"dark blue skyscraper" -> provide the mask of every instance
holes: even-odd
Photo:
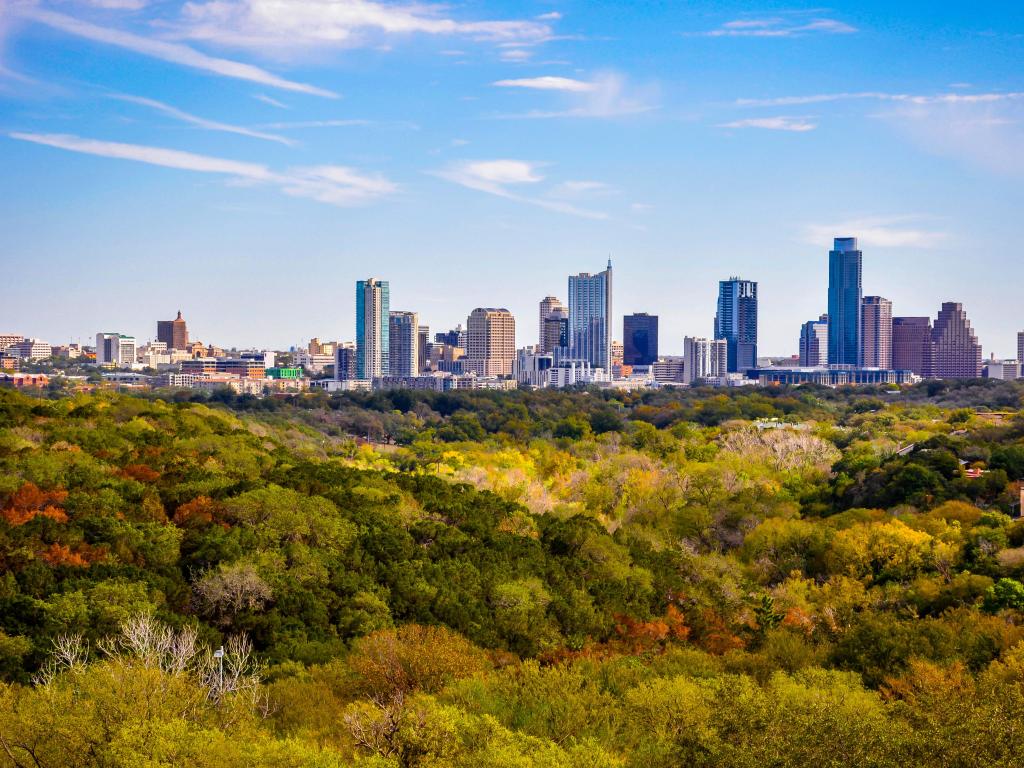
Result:
[[[862,252],[858,250],[856,237],[835,238],[834,248],[829,254],[829,287],[828,292],[829,338],[828,358],[829,364],[857,366],[861,364],[860,336],[862,296]]]
[[[658,316],[645,313],[639,313],[624,316],[623,341],[623,364],[628,365],[651,365],[658,360]]]
[[[758,306],[757,293],[757,283],[733,277],[728,280],[720,281],[720,285],[715,322],[714,334],[716,339],[725,339],[727,343],[727,372],[745,371],[757,367]]]

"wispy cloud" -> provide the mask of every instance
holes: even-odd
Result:
[[[927,152],[951,158],[971,167],[1002,175],[1024,177],[1024,94],[1006,94],[1006,98],[978,101],[950,100],[900,103],[889,110],[872,116],[888,123],[915,145]]]
[[[738,99],[735,104],[742,107],[766,107],[793,106],[844,101],[871,100],[887,102],[899,102],[918,105],[941,104],[980,104],[1020,100],[1024,99],[1024,92],[950,93],[928,94],[907,94],[871,91],[849,92],[826,93],[754,99],[750,98]]]
[[[562,77],[548,76],[496,81],[493,85],[497,87],[545,91],[561,94],[568,102],[564,108],[549,111],[537,110],[502,116],[509,118],[614,118],[636,115],[656,110],[657,88],[653,86],[638,87],[632,84],[618,72],[601,72],[588,81]]]
[[[747,108],[773,108],[837,102],[874,101],[885,107],[871,112],[870,117],[888,122],[912,142],[926,151],[955,158],[968,164],[1001,174],[1024,175],[1024,91],[988,91],[968,92],[958,91],[929,94],[899,93],[877,91],[843,92],[737,100],[735,106]]]
[[[856,236],[862,244],[869,247],[927,249],[940,246],[948,240],[948,233],[938,230],[921,226],[924,217],[915,215],[899,215],[897,216],[877,216],[857,218],[824,224],[812,224],[804,226],[801,239],[815,245],[823,246],[831,243],[834,237],[847,235]]]
[[[603,182],[591,180],[569,180],[558,184],[549,191],[548,195],[555,198],[576,199],[610,194],[615,191],[613,187]]]
[[[96,8],[107,10],[115,10],[134,11],[144,9],[150,4],[150,0],[77,0],[78,3]]]
[[[538,195],[522,194],[514,190],[523,189],[535,190],[545,180],[537,164],[521,160],[506,159],[480,161],[467,161],[453,164],[431,174],[459,185],[514,201],[544,208],[553,211],[593,219],[608,218],[605,213],[583,209],[561,200],[546,199],[541,191]]]
[[[719,125],[720,128],[735,129],[753,128],[792,132],[808,132],[817,128],[817,124],[804,117],[797,117],[778,116],[774,117],[741,119]]]
[[[263,94],[253,94],[253,98],[264,103],[279,109],[287,110],[292,108],[290,106],[278,100]]]
[[[513,63],[519,63],[527,61],[533,58],[533,50],[528,47],[505,47],[500,51],[499,58],[503,61]]]
[[[311,129],[321,128],[344,127],[365,126],[373,124],[373,122],[365,119],[329,119],[327,120],[316,120],[284,122],[274,122],[262,124],[258,127],[263,129],[276,130]]]
[[[266,133],[248,128],[211,120],[196,116],[162,102],[147,98],[129,95],[112,95],[114,99],[147,107],[173,118],[206,130],[236,134],[262,140],[275,142],[290,146],[296,144],[293,140],[278,135]]]
[[[831,18],[795,19],[791,16],[769,17],[771,18],[742,19],[726,22],[719,27],[699,34],[711,37],[745,37],[778,38],[802,36],[813,34],[851,34],[859,31],[851,25]]]
[[[404,4],[385,3],[372,0],[220,0],[194,0],[184,5],[180,31],[189,38],[248,48],[300,50],[313,46],[328,47],[348,47],[366,44],[374,34],[397,35],[423,34],[437,36],[460,36],[481,41],[539,43],[551,37],[550,19],[460,20],[446,15],[447,6],[435,3],[411,2]]]
[[[557,76],[538,76],[540,77],[498,80],[492,84],[497,87],[532,89],[550,91],[558,91],[574,93],[586,93],[593,92],[597,87],[595,83]]]
[[[120,30],[100,26],[59,13],[31,6],[17,6],[17,12],[25,18],[75,36],[125,49],[147,56],[225,77],[241,79],[284,90],[332,98],[337,96],[333,92],[311,85],[281,78],[257,66],[207,55],[180,43],[155,39]]]
[[[15,132],[8,135],[14,139],[85,154],[116,159],[129,160],[174,169],[226,176],[230,182],[241,185],[264,184],[275,186],[287,195],[307,198],[338,206],[350,206],[370,202],[397,192],[397,185],[380,175],[365,175],[349,167],[330,165],[291,168],[281,172],[274,171],[262,164],[237,161],[165,148],[104,141],[63,134],[43,134]]]

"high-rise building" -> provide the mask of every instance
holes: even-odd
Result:
[[[389,283],[375,278],[357,281],[356,294],[356,316],[357,378],[363,380],[371,379],[390,374],[389,361]]]
[[[652,365],[658,358],[658,316],[645,313],[637,313],[623,316],[623,342],[624,346],[623,361],[624,365]]]
[[[894,317],[892,321],[892,368],[901,371],[909,371],[924,378],[933,377],[935,352],[932,336],[933,332],[930,317]]]
[[[394,311],[389,311],[389,376],[415,376],[418,372],[419,357],[418,350],[418,316],[416,312]]]
[[[425,325],[419,325],[417,332],[417,351],[418,355],[417,362],[418,372],[423,372],[428,370],[429,366],[429,357],[430,339],[429,326]]]
[[[728,372],[728,347],[726,339],[710,339],[699,337],[684,337],[683,373],[685,381],[690,384],[703,379],[722,377]]]
[[[829,339],[828,358],[830,364],[860,366],[860,341],[862,294],[862,252],[858,250],[856,237],[835,238],[833,250],[829,252],[829,282],[828,295]]]
[[[355,344],[351,342],[346,342],[337,344],[334,356],[335,360],[334,379],[338,381],[347,381],[357,379],[357,348]]]
[[[612,267],[610,257],[605,271],[596,274],[582,273],[568,277],[569,306],[569,337],[570,356],[574,359],[587,360],[593,367],[611,371]]]
[[[466,356],[462,359],[463,369],[467,372],[473,372],[480,376],[511,376],[516,353],[515,340],[515,319],[509,310],[502,308],[475,308],[467,319],[467,341]]]
[[[157,322],[157,341],[163,342],[168,350],[174,349],[183,350],[188,349],[189,342],[186,322],[183,318],[180,309],[175,320],[162,320]]]
[[[97,333],[96,338],[96,364],[117,367],[129,367],[136,362],[136,341],[134,337],[118,333]]]
[[[553,316],[560,317],[568,315],[568,311],[559,298],[552,296],[547,296],[539,302],[539,351],[542,353],[551,353],[553,350],[547,347],[548,336],[546,330],[546,320]]]
[[[466,332],[460,323],[453,329],[447,331],[436,333],[434,339],[436,343],[447,345],[453,347],[458,347],[465,348],[465,338]]]
[[[892,304],[890,300],[877,296],[867,296],[862,299],[860,340],[861,348],[861,366],[866,367],[889,369],[892,367]]]
[[[720,281],[714,330],[715,339],[725,339],[727,343],[728,365],[728,372],[743,371],[757,367],[758,306],[756,282],[733,277],[728,280]]]
[[[935,352],[934,374],[935,378],[980,378],[982,373],[982,348],[977,339],[961,303],[943,302],[933,327],[933,337]]]
[[[801,327],[799,350],[799,362],[801,367],[820,367],[828,364],[828,315],[821,315],[818,320],[805,322]]]
[[[1017,335],[1017,359],[1024,365],[1024,331],[1020,331]]]
[[[560,308],[552,311],[543,321],[542,332],[542,351],[546,354],[556,354],[560,356],[567,356],[569,345],[569,328],[568,309]]]

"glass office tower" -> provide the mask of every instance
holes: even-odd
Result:
[[[735,277],[720,282],[720,286],[715,321],[714,335],[716,339],[724,339],[727,343],[727,372],[745,371],[757,367],[757,351],[758,315],[757,283]]]
[[[357,356],[356,374],[358,379],[372,379],[390,374],[389,349],[390,344],[389,329],[389,283],[375,278],[357,281],[356,294],[356,334]]]
[[[829,282],[828,295],[829,339],[828,358],[829,364],[857,366],[861,365],[861,347],[860,343],[862,300],[862,252],[858,250],[856,238],[835,238],[833,250],[829,252]]]

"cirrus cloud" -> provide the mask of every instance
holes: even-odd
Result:
[[[732,129],[755,128],[780,131],[797,132],[808,132],[817,128],[817,123],[810,122],[808,118],[798,117],[776,116],[778,117],[754,118],[742,119],[718,125],[722,128]]]
[[[93,41],[118,47],[143,55],[229,78],[241,79],[279,89],[336,99],[337,94],[325,89],[279,77],[259,67],[241,62],[210,56],[180,43],[151,38],[130,32],[100,26],[70,16],[29,5],[12,6],[17,14],[24,18],[68,34]]]
[[[165,148],[90,139],[67,134],[41,134],[12,131],[9,138],[79,153],[115,159],[127,160],[174,169],[225,176],[234,185],[254,185],[265,184],[275,186],[287,195],[307,198],[339,206],[350,206],[370,202],[397,192],[398,186],[381,175],[366,175],[346,166],[324,165],[291,168],[281,172],[275,171],[262,164],[232,160]]]
[[[430,173],[434,176],[467,188],[483,192],[517,202],[536,206],[556,212],[593,219],[604,219],[608,216],[601,212],[581,208],[561,200],[545,198],[543,191],[530,195],[515,191],[522,188],[535,189],[546,179],[541,173],[539,164],[515,159],[496,159],[453,163],[445,168]],[[548,190],[547,194],[557,193],[559,186]]]
[[[239,47],[301,51],[311,46],[350,47],[363,44],[371,34],[400,35],[423,34],[435,36],[460,36],[483,41],[537,44],[551,37],[552,29],[546,21],[518,19],[502,20],[459,20],[445,14],[446,6],[426,3],[393,4],[367,0],[194,0],[185,4],[178,30],[183,37]]]
[[[491,84],[496,87],[519,88],[548,91],[558,91],[574,93],[589,93],[596,89],[595,83],[570,78],[555,76],[540,76],[540,77],[499,80]]]
[[[899,215],[895,216],[875,216],[855,218],[827,224],[810,224],[803,227],[802,240],[815,245],[829,244],[838,233],[848,233],[857,237],[860,243],[869,247],[925,249],[939,247],[949,239],[948,233],[931,228],[922,227],[920,223],[925,217],[914,215]]]
[[[614,118],[632,116],[656,110],[657,87],[651,86],[638,87],[628,81],[626,77],[617,72],[607,71],[596,74],[590,81],[556,76],[545,76],[494,81],[493,87],[549,92],[561,95],[564,103],[561,108],[552,110],[533,110],[524,113],[501,115],[506,118]]]
[[[699,34],[710,37],[744,37],[781,38],[801,36],[812,34],[851,34],[857,32],[857,28],[849,24],[831,18],[816,18],[805,20],[788,17],[772,17],[755,19],[742,19],[726,22],[719,27]]]

